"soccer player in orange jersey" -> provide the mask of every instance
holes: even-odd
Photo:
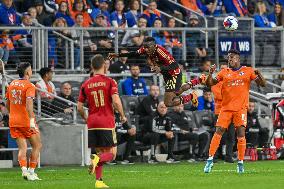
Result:
[[[243,163],[246,146],[245,132],[245,128],[247,123],[247,110],[249,99],[249,94],[250,84],[253,79],[260,87],[265,87],[266,83],[265,79],[259,71],[254,69],[250,67],[240,66],[240,52],[232,48],[228,53],[228,62],[231,67],[222,70],[217,74],[216,78],[213,78],[212,75],[216,68],[216,66],[212,66],[206,82],[206,84],[210,87],[218,83],[219,82],[223,82],[222,87],[222,105],[218,119],[216,125],[216,131],[211,141],[209,152],[209,157],[206,164],[204,168],[204,172],[207,173],[211,172],[213,165],[213,158],[220,143],[223,134],[226,130],[231,122],[233,123],[236,128],[238,142],[237,146],[238,152],[238,156],[237,173],[244,173],[244,167]]]
[[[91,67],[93,72],[93,76],[91,77],[82,84],[78,101],[78,110],[83,119],[86,120],[88,128],[88,144],[92,151],[96,149],[96,154],[91,154],[91,165],[89,170],[90,174],[96,174],[96,179],[95,188],[108,188],[108,186],[103,182],[102,177],[102,173],[103,165],[107,162],[114,160],[116,155],[117,149],[117,143],[115,129],[115,123],[114,108],[120,115],[122,124],[127,124],[127,118],[126,118],[123,110],[121,101],[119,96],[116,82],[111,78],[105,76],[106,72],[106,64],[104,59],[102,55],[98,54],[92,58],[91,63]],[[89,115],[87,116],[84,111],[83,106],[86,101],[89,109]],[[132,134],[136,132],[135,127],[130,130]]]
[[[32,71],[30,63],[23,62],[18,65],[17,70],[20,78],[12,81],[8,87],[6,95],[7,101],[7,108],[9,111],[9,121],[10,133],[12,138],[16,139],[19,150],[18,154],[18,158],[19,164],[22,170],[22,176],[26,179],[33,181],[36,180],[40,180],[37,175],[34,171],[38,162],[38,159],[41,148],[42,147],[40,135],[38,128],[36,124],[35,116],[33,110],[33,100],[35,97],[35,87],[29,80],[32,75]],[[27,166],[27,159],[26,155],[27,151],[27,144],[26,140],[30,140],[29,141],[32,147],[31,156],[29,160],[29,166]]]

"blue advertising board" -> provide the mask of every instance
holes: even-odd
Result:
[[[219,54],[222,55],[227,55],[227,52],[231,49],[237,49],[241,54],[242,55],[251,55],[251,38],[249,37],[220,37],[218,42],[219,50]]]

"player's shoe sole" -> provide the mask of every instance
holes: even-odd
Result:
[[[31,173],[27,175],[27,180],[30,181],[39,181],[43,179],[40,179],[36,173]]]
[[[91,157],[91,163],[88,169],[89,174],[94,174],[95,172],[95,168],[96,168],[98,163],[100,159],[99,156],[98,156],[95,154],[91,154],[90,159]]]
[[[240,174],[244,173],[244,164],[242,163],[238,163],[237,166],[237,173],[241,173]]]
[[[214,163],[213,164],[213,159],[211,160],[207,160],[206,164],[204,168],[204,173],[210,173],[212,170]]]
[[[109,188],[109,186],[107,185],[102,181],[97,180],[95,184],[95,188]]]
[[[192,94],[192,98],[191,101],[193,106],[196,107],[198,106],[198,96],[196,92],[194,91],[190,94]]]
[[[22,172],[22,176],[26,181],[27,179],[27,178],[30,173],[28,172]]]

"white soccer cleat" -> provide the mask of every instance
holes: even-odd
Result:
[[[22,173],[22,177],[26,180],[27,180],[27,178],[30,173],[27,171],[23,171]]]
[[[41,180],[43,179],[40,179],[36,173],[29,173],[27,177],[27,180],[32,181]]]

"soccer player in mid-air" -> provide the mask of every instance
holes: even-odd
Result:
[[[83,83],[81,87],[78,102],[78,110],[83,119],[86,120],[88,128],[88,140],[89,146],[92,150],[91,160],[91,164],[89,168],[89,174],[96,174],[96,179],[95,188],[108,188],[108,186],[103,182],[102,177],[102,173],[103,165],[107,162],[114,160],[116,155],[117,150],[116,143],[115,123],[114,108],[120,115],[120,119],[123,124],[127,124],[127,119],[125,116],[120,98],[118,92],[118,88],[116,82],[112,79],[106,76],[105,76],[107,68],[104,57],[99,54],[93,57],[91,61],[91,65],[93,76]],[[84,102],[88,102],[89,113],[87,117],[83,108]],[[96,155],[94,152],[95,149]]]
[[[197,94],[194,92],[188,95],[179,96],[184,92],[196,85],[205,82],[205,75],[201,75],[200,78],[194,79],[182,85],[182,73],[180,69],[178,64],[170,53],[163,47],[155,43],[155,39],[151,37],[147,37],[144,41],[142,47],[136,51],[127,53],[121,53],[117,54],[113,53],[109,53],[108,57],[110,60],[114,58],[123,57],[135,57],[143,55],[146,55],[147,59],[147,63],[150,65],[151,69],[157,73],[161,73],[163,75],[165,83],[165,88],[164,101],[166,106],[169,107],[177,106],[177,105],[189,103],[191,101],[193,106],[198,106]]]
[[[247,121],[247,111],[249,100],[249,94],[250,84],[253,79],[260,87],[265,87],[266,81],[262,75],[258,70],[254,70],[253,68],[240,65],[240,52],[234,49],[228,50],[228,61],[230,68],[223,69],[217,74],[216,78],[213,78],[212,75],[216,68],[215,65],[211,67],[210,72],[206,81],[206,84],[210,87],[218,83],[219,82],[223,82],[222,87],[222,105],[216,125],[216,131],[211,141],[209,152],[209,157],[206,164],[204,168],[204,172],[207,173],[211,172],[213,165],[213,158],[218,148],[223,134],[226,130],[232,121],[236,129],[238,142],[237,145],[238,154],[237,173],[244,173],[244,167],[243,162],[245,153],[246,145],[245,132]]]
[[[36,123],[35,116],[33,110],[33,100],[35,97],[35,87],[29,80],[32,75],[32,71],[30,63],[23,62],[18,65],[17,70],[20,78],[12,81],[8,87],[6,95],[7,101],[7,108],[9,112],[9,124],[11,137],[15,139],[17,143],[19,151],[18,152],[18,161],[20,166],[22,170],[22,176],[26,179],[32,181],[36,180],[40,180],[37,175],[34,171],[38,162],[39,154],[42,146],[41,141],[40,134]],[[27,144],[26,140],[30,140],[29,141],[32,147],[31,155],[29,161],[29,166],[27,166]]]

